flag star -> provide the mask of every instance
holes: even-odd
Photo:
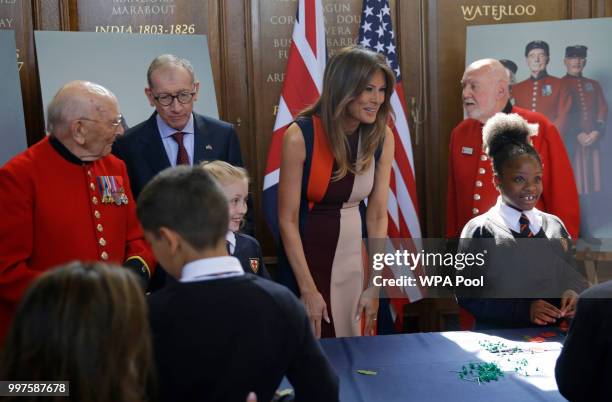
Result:
[[[373,24],[365,22],[363,25],[363,31],[364,33],[370,31],[371,31],[371,25]]]
[[[380,26],[376,32],[379,36],[383,36],[384,34],[384,30],[382,26],[381,27]]]
[[[392,39],[394,39],[394,32],[395,31],[391,30],[389,31]]]
[[[388,5],[384,4],[386,5],[381,9],[382,13],[386,14],[384,15],[389,15],[389,13],[390,9],[389,9]]]
[[[395,53],[395,45],[394,47],[393,43],[390,43],[387,47],[387,52],[390,53]]]
[[[400,74],[400,70],[399,66],[394,70],[395,72],[397,77],[397,81],[399,81]]]
[[[383,43],[379,42],[378,42],[376,46],[375,45],[375,49],[378,51],[376,52],[383,52],[384,48],[384,47]]]
[[[364,37],[360,43],[362,46],[367,48],[371,46],[370,43],[370,39],[368,39]]]
[[[383,22],[383,14],[381,11],[378,15],[378,17],[381,23]]]
[[[366,6],[366,10],[365,8],[364,12],[367,18],[367,16],[372,16],[373,14],[373,8],[368,6]]]

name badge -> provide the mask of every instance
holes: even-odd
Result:
[[[469,147],[462,147],[461,152],[462,154],[471,155],[473,154],[473,148]]]

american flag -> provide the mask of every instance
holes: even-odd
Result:
[[[279,236],[279,231],[277,207],[280,160],[283,137],[285,130],[299,112],[316,101],[320,97],[326,60],[326,55],[324,21],[322,4],[320,0],[299,0],[298,8],[280,100],[267,160],[264,179],[263,196],[265,218],[273,234],[278,242]]]
[[[407,119],[406,109],[394,33],[388,0],[364,0],[358,41],[360,45],[382,54],[386,57],[388,64],[395,74],[396,84],[390,101],[396,117],[390,123],[395,139],[395,153],[392,168],[388,201],[388,213],[389,217],[388,234],[390,238],[421,238],[421,231],[418,214],[418,208],[413,156],[411,140]],[[423,297],[418,287],[405,287],[406,295],[410,301],[416,301]],[[410,241],[407,248],[414,249],[414,245]]]

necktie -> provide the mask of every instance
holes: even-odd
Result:
[[[521,214],[521,217],[519,218],[520,232],[520,237],[525,238],[529,238],[534,237],[534,235],[530,229],[529,222],[530,224],[530,222],[528,218],[525,214]]]
[[[190,165],[189,157],[186,149],[184,146],[183,141],[184,133],[180,132],[177,132],[171,135],[178,145],[178,152],[176,161],[176,165]]]

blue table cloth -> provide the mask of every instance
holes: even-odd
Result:
[[[554,366],[561,349],[564,336],[556,329],[540,328],[481,332],[456,332],[424,333],[385,336],[323,339],[321,345],[340,378],[340,401],[354,402],[377,401],[391,402],[396,401],[432,402],[447,401],[493,402],[566,401],[558,392],[554,377]],[[458,371],[471,362],[496,362],[506,374],[497,381],[482,384],[461,380]],[[485,346],[499,342],[511,348],[519,348],[519,352],[507,353],[490,353]],[[546,342],[540,343],[526,342],[525,336],[536,337],[542,333],[551,331],[557,334],[553,337],[546,338]],[[378,375],[361,375],[356,370],[374,370]],[[519,367],[519,373],[514,372]]]

